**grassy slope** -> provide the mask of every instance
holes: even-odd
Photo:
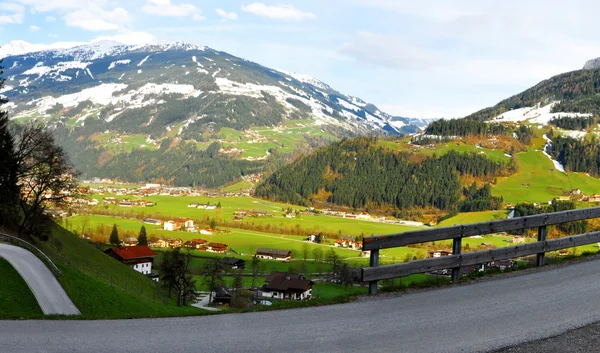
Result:
[[[85,318],[116,318],[161,316],[195,314],[200,312],[194,308],[178,308],[171,302],[167,305],[162,304],[162,296],[156,295],[155,284],[143,275],[111,258],[87,242],[78,238],[62,228],[57,226],[50,241],[46,242],[39,242],[39,246],[61,269],[63,273],[59,280],[75,304],[80,310]]]
[[[0,258],[0,272],[2,275],[0,282],[0,308],[0,318],[30,318],[43,316],[43,314],[33,294],[25,282],[11,265],[5,260]]]

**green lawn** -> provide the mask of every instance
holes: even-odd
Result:
[[[527,152],[520,153],[516,155],[519,167],[519,171],[515,174],[509,177],[498,178],[498,184],[492,188],[494,196],[503,196],[505,202],[517,203],[522,202],[546,202],[567,192],[572,189],[579,188],[583,193],[592,194],[600,192],[600,179],[589,177],[582,173],[570,173],[566,174],[554,169],[552,162],[540,151],[532,148]]]
[[[25,282],[13,267],[5,260],[0,257],[0,272],[2,275],[0,282],[0,306],[0,318],[31,318],[43,316],[42,311],[37,302],[33,294]]]
[[[500,210],[498,211],[489,211],[473,212],[461,213],[453,217],[447,219],[439,223],[437,226],[440,227],[459,225],[482,222],[493,220],[506,219],[507,217],[507,211]]]

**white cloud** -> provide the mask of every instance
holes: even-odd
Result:
[[[235,20],[239,17],[238,16],[236,13],[232,12],[227,12],[217,7],[216,12],[223,20]]]
[[[157,16],[174,17],[186,17],[191,16],[193,20],[203,20],[206,18],[201,14],[201,10],[195,6],[191,4],[184,3],[180,4],[174,4],[169,0],[148,0],[148,2],[142,7],[142,11],[148,14]]]
[[[0,3],[0,25],[5,24],[21,24],[23,21],[25,11],[25,7],[21,5],[14,3],[9,2]]]
[[[51,23],[56,22],[56,17],[52,16],[47,16],[46,18],[46,22],[47,22]]]
[[[117,8],[111,11],[106,11],[102,10],[98,11],[85,10],[80,10],[69,12],[63,17],[67,26],[81,28],[90,31],[100,31],[117,30],[123,28],[124,25],[131,21],[128,12],[122,8]]]
[[[260,3],[252,3],[248,5],[244,5],[241,7],[242,11],[254,14],[258,16],[270,18],[271,19],[292,21],[311,20],[316,19],[316,14],[309,12],[304,12],[291,5],[277,5],[271,6]]]
[[[29,27],[30,31],[35,32],[40,30],[41,28],[41,27],[34,25],[30,25]]]
[[[436,56],[433,51],[413,44],[404,38],[368,32],[361,32],[354,40],[345,43],[339,50],[340,53],[353,57],[357,60],[369,63],[398,69],[417,70],[429,69],[436,65]]]

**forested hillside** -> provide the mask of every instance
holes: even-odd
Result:
[[[600,98],[597,93],[600,93],[600,69],[594,69],[592,70],[580,70],[564,73],[543,81],[531,88],[502,101],[495,106],[486,108],[476,112],[466,117],[467,119],[472,120],[484,121],[493,118],[510,110],[525,107],[532,107],[539,103],[548,103],[552,101],[561,101],[553,107],[552,112],[567,112],[600,114]]]
[[[547,145],[546,150],[551,156],[562,164],[567,171],[580,172],[584,172],[594,176],[600,175],[600,147],[598,141],[595,137],[590,141],[582,140],[556,134],[551,132],[548,137],[552,139],[552,143]]]
[[[453,211],[459,209],[461,200],[466,199],[470,204],[464,208],[471,210],[479,210],[480,208],[497,207],[499,200],[490,200],[489,187],[484,187],[482,191],[462,189],[461,176],[485,178],[510,174],[515,168],[512,164],[493,161],[479,154],[462,154],[452,151],[440,157],[427,157],[406,152],[392,152],[378,145],[376,138],[343,139],[344,140],[318,150],[309,156],[301,158],[273,174],[256,188],[256,195],[260,197],[299,204],[309,204],[315,201],[325,201],[332,204],[360,209],[367,207],[383,206],[404,209],[416,207],[434,207],[442,210]],[[487,198],[487,202],[475,201],[482,198]]]

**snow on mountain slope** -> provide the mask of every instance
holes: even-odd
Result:
[[[547,125],[551,119],[559,117],[588,117],[592,115],[590,114],[559,112],[551,113],[552,108],[560,101],[555,101],[543,106],[539,103],[533,107],[527,107],[511,110],[497,116],[489,121],[494,122],[526,122],[543,125]]]
[[[11,108],[15,118],[37,115],[47,116],[46,111],[56,111],[57,107],[72,108],[85,101],[90,101],[106,122],[112,123],[126,110],[134,110],[149,106],[181,104],[185,106],[182,116],[175,119],[182,121],[200,111],[217,109],[220,126],[236,125],[236,115],[245,113],[264,114],[268,111],[257,107],[264,104],[279,104],[280,119],[312,119],[318,125],[335,125],[354,134],[363,135],[389,133],[395,134],[418,131],[422,127],[416,122],[398,120],[356,97],[343,94],[311,76],[269,69],[258,64],[203,46],[179,42],[163,42],[134,45],[128,45],[112,41],[98,41],[84,44],[76,43],[38,46],[23,42],[11,43],[3,52],[7,87],[2,92],[15,104]],[[234,96],[251,100],[242,108],[226,110],[225,106],[231,103]],[[204,121],[189,121],[189,128],[199,130],[199,125],[208,124]],[[115,105],[122,106],[120,111],[115,111]],[[133,102],[127,107],[123,106],[126,101]],[[275,121],[273,116],[264,121]],[[145,111],[134,114],[149,114]],[[88,114],[84,109],[80,115]]]

